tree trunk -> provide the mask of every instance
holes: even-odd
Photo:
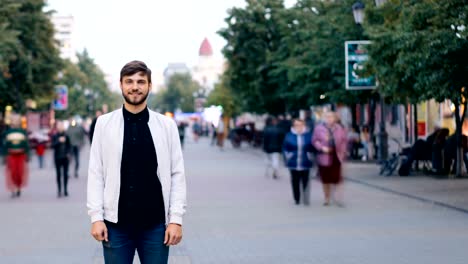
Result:
[[[413,109],[414,109],[413,113],[414,125],[414,140],[413,144],[415,144],[418,139],[418,115],[417,104],[413,104]],[[415,162],[415,169],[418,170],[419,170],[419,162],[417,159]]]
[[[463,103],[464,109],[463,108],[463,113],[460,117],[460,105],[458,102],[454,103],[455,107],[455,111],[456,133],[457,155],[456,157],[457,161],[456,173],[455,177],[461,177],[462,175],[462,167],[464,163],[463,154],[464,156],[464,147],[462,144],[462,127],[464,122],[467,109],[467,104],[466,99]]]
[[[413,144],[417,141],[418,137],[418,115],[417,104],[413,104],[413,117],[414,123],[413,132]]]
[[[460,177],[462,173],[461,172],[462,165],[463,159],[462,160],[461,135],[461,127],[462,121],[460,115],[460,106],[458,102],[454,102],[455,108],[455,112],[456,132],[456,147],[457,145],[456,157],[457,165],[455,169],[456,171],[456,177]]]

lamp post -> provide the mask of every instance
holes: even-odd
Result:
[[[353,14],[355,22],[358,25],[362,25],[362,24],[364,20],[364,14],[365,4],[360,1],[356,1],[352,6]]]
[[[377,146],[378,144],[378,161],[384,161],[388,156],[388,135],[386,131],[385,114],[385,101],[383,93],[380,93],[380,121]],[[364,14],[365,4],[358,0],[352,6],[353,14],[355,22],[361,28],[364,21],[365,12]],[[386,0],[374,0],[377,7],[381,6],[381,5],[385,4]],[[362,28],[360,31],[360,38],[362,38]]]
[[[383,93],[380,93],[380,101],[381,115],[379,137],[379,155],[378,157],[380,161],[387,159],[388,155],[388,135],[386,131],[385,112],[385,98]],[[375,3],[377,7],[379,7],[385,4],[387,0],[375,0]]]

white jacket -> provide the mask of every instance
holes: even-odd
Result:
[[[120,109],[99,117],[96,123],[90,154],[88,174],[87,199],[88,214],[93,222],[106,220],[117,224],[118,218],[118,208],[120,191],[121,171],[121,164],[124,134],[124,124],[123,111]],[[153,139],[158,161],[157,175],[161,183],[166,215],[166,223],[174,223],[182,225],[182,218],[185,212],[186,202],[186,184],[182,152],[176,123],[171,119],[150,110],[148,125]]]

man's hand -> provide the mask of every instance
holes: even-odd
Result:
[[[176,245],[181,242],[182,236],[182,229],[181,225],[171,223],[171,224],[168,225],[165,233],[165,237],[164,244],[167,246]]]
[[[97,221],[92,224],[91,235],[98,241],[104,241],[108,242],[108,233],[107,228],[104,222],[102,221]]]

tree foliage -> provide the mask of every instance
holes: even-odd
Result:
[[[225,20],[229,27],[220,30],[219,34],[227,41],[227,45],[224,47],[223,52],[229,64],[229,66],[225,74],[227,84],[240,99],[241,106],[245,111],[260,112],[266,111],[271,112],[284,112],[285,108],[284,101],[281,97],[280,88],[281,84],[277,82],[276,76],[272,76],[272,72],[275,67],[273,58],[280,45],[283,22],[283,15],[285,8],[282,0],[247,0],[247,6],[244,8],[233,8],[228,11],[228,15]]]
[[[468,4],[462,0],[438,1],[398,1],[392,0],[381,8],[368,9],[368,22],[367,31],[373,42],[370,52],[371,64],[377,72],[382,91],[400,102],[409,99],[413,102],[418,102],[430,99],[442,100],[449,99],[456,102],[461,99],[462,87],[466,86],[466,74],[468,70],[468,40],[464,28],[467,22]]]
[[[232,90],[227,86],[225,81],[223,79],[221,82],[215,85],[215,87],[208,97],[205,105],[209,107],[213,105],[217,106],[219,105],[223,107],[223,112],[224,116],[228,117],[232,117],[240,113],[239,101],[238,103],[237,98],[233,93]]]
[[[28,98],[47,97],[52,97],[53,93],[53,82],[61,66],[61,61],[59,57],[59,53],[54,41],[54,31],[49,14],[42,12],[46,2],[42,0],[24,0],[20,1],[4,0],[0,0],[0,36],[0,65],[3,74],[0,77],[0,94],[1,96],[0,107],[10,104],[14,105],[17,110],[24,111],[24,100]]]
[[[369,91],[345,91],[344,41],[362,39],[362,30],[354,22],[351,10],[353,0],[333,1],[309,0],[299,0],[292,8],[285,8],[281,0],[263,0],[261,1],[247,1],[246,8],[234,8],[229,11],[226,19],[227,27],[218,32],[228,43],[222,50],[230,65],[225,74],[226,83],[238,98],[244,111],[279,113],[309,108],[309,106],[327,103],[354,103],[365,100],[371,95]]]
[[[370,63],[376,70],[381,85],[380,90],[386,94],[399,101],[409,100],[413,103],[431,99],[441,101],[448,99],[454,103],[456,128],[458,146],[461,147],[461,128],[465,115],[459,112],[462,104],[466,112],[468,93],[467,87],[468,57],[468,37],[466,27],[468,23],[468,2],[464,0],[433,1],[429,0],[414,1],[410,0],[390,0],[381,8],[372,8],[367,11],[367,31],[374,43],[370,50]],[[457,157],[458,161],[457,175],[461,173],[461,153],[459,149]]]
[[[183,112],[194,112],[194,96],[193,94],[201,89],[200,85],[192,79],[191,75],[187,74],[174,74],[170,79],[166,89],[160,92],[155,95],[154,103],[152,107],[162,112],[166,112],[166,111],[174,113],[179,109]]]
[[[90,56],[86,49],[82,52],[77,54],[78,62],[75,64],[66,59],[64,62],[64,66],[61,70],[60,74],[61,76],[55,83],[68,86],[68,108],[63,111],[57,111],[57,118],[67,118],[75,115],[86,116],[94,116],[95,111],[102,108],[105,103],[110,110],[120,107],[122,101],[122,97],[119,93],[115,93],[110,91],[103,72]]]

